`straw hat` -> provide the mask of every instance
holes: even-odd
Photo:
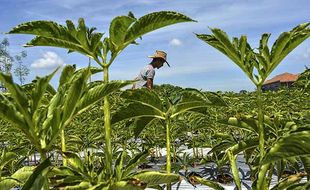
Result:
[[[167,53],[163,52],[165,51],[156,50],[155,54],[147,57],[152,58],[160,58],[164,59],[164,60],[167,64],[169,66],[170,68],[170,66],[166,59],[167,59]]]

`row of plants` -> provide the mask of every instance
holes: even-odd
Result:
[[[251,93],[246,98],[228,94],[219,94],[189,89],[166,87],[151,91],[145,89],[120,91],[124,87],[136,81],[109,81],[109,68],[117,57],[128,45],[137,44],[136,40],[143,35],[160,28],[182,22],[195,21],[179,13],[169,11],[153,12],[137,19],[131,12],[126,16],[115,17],[111,22],[108,37],[103,38],[104,34],[95,32],[95,28],[88,28],[82,18],[76,27],[69,19],[64,26],[51,21],[35,21],[21,24],[11,30],[9,34],[28,34],[36,36],[25,46],[50,46],[64,48],[70,53],[77,52],[89,57],[95,61],[99,67],[89,67],[77,70],[73,64],[63,68],[57,90],[48,84],[58,69],[48,76],[36,78],[32,83],[21,86],[15,83],[10,75],[0,73],[0,80],[7,89],[6,93],[1,93],[0,104],[0,116],[4,133],[10,135],[2,140],[1,173],[0,189],[8,189],[18,186],[24,189],[139,189],[151,188],[162,189],[160,185],[166,183],[167,189],[171,189],[172,183],[179,182],[178,166],[187,167],[185,160],[190,160],[188,156],[178,157],[178,149],[182,143],[194,148],[194,157],[199,157],[199,147],[212,147],[211,152],[207,155],[201,155],[203,162],[216,162],[218,168],[228,163],[237,189],[242,188],[236,159],[239,153],[243,154],[250,169],[253,189],[268,189],[276,167],[280,181],[273,189],[290,189],[306,188],[310,183],[296,183],[302,178],[309,175],[309,148],[306,144],[310,142],[309,129],[309,104],[307,91],[280,92],[284,100],[290,99],[295,92],[298,98],[305,100],[307,104],[300,105],[301,101],[293,102],[294,108],[287,108],[287,104],[281,104],[280,113],[274,105],[283,100],[274,100],[272,93],[263,94],[261,88],[263,83],[280,62],[295,48],[310,36],[309,23],[301,24],[290,31],[282,33],[269,50],[268,43],[269,34],[263,34],[258,48],[252,48],[247,42],[246,36],[230,40],[226,33],[219,29],[211,29],[212,35],[197,34],[198,38],[206,42],[226,55],[241,68],[257,88],[255,99]],[[151,148],[166,147],[166,172],[150,170],[137,170],[137,166],[145,161]],[[216,189],[224,189],[219,183],[199,176],[187,174],[183,176],[192,183],[200,183]],[[286,165],[301,163],[305,170],[299,170],[296,175],[281,178]],[[39,152],[41,161],[37,167],[23,166],[23,160],[35,152]],[[103,72],[103,81],[88,82],[92,74]],[[191,133],[190,139],[187,134],[182,131]],[[62,163],[57,162],[61,156]],[[52,163],[52,157],[57,161]]]
[[[195,163],[199,162],[203,163],[210,162],[217,164],[213,170],[208,169],[209,165],[205,165],[206,169],[200,176],[206,176],[211,180],[225,182],[222,176],[230,173],[227,169],[227,159],[223,154],[227,148],[236,146],[245,142],[251,142],[247,138],[254,133],[249,131],[244,123],[238,125],[234,125],[230,128],[222,124],[227,116],[235,116],[243,122],[253,124],[250,116],[253,112],[255,93],[240,94],[232,93],[225,93],[220,95],[228,102],[229,107],[220,107],[204,110],[200,110],[199,113],[188,113],[183,115],[173,122],[171,131],[171,153],[172,171],[177,173],[186,168],[189,170]],[[125,150],[130,155],[126,155],[125,160],[129,160],[131,156],[138,153],[144,157],[136,163],[135,167],[142,163],[149,162],[144,158],[148,155],[147,150],[151,147],[157,147],[161,148],[165,147],[163,140],[165,137],[165,124],[154,121],[138,134],[137,125],[125,123],[114,125],[114,129],[112,141],[114,160]],[[83,156],[90,154],[93,156],[91,162],[98,164],[102,161],[104,148],[102,141],[103,136],[99,131],[104,121],[96,120],[101,105],[95,105],[91,112],[84,112],[67,127],[66,134],[67,139],[66,144],[68,151],[80,154],[78,159],[84,160]],[[273,125],[273,134],[268,136],[273,137],[277,134],[276,139],[281,139],[285,130],[283,121],[293,121],[300,125],[309,125],[309,118],[307,121],[307,112],[309,109],[309,102],[306,101],[309,94],[298,90],[283,90],[276,92],[268,92],[264,93],[264,99],[268,98],[271,102],[265,101],[264,104],[266,106],[275,101],[277,106],[271,106],[277,120]],[[9,176],[22,167],[21,160],[33,153],[27,152],[34,149],[30,143],[15,142],[16,138],[11,138],[13,135],[21,137],[24,136],[16,131],[8,131],[11,127],[7,124],[3,124],[3,129],[7,130],[3,135],[3,141],[7,142],[5,148],[9,153],[4,153],[4,176]],[[279,180],[283,178],[284,173],[290,171],[292,175],[300,172],[304,172],[302,165],[297,165],[301,163],[294,159],[282,160],[282,167],[277,168],[277,175]],[[200,157],[192,158],[185,154],[177,154],[182,151],[181,145],[185,145],[195,148],[210,147],[215,155],[206,155]],[[179,88],[175,90],[165,87],[155,88],[160,92],[167,92],[165,97],[175,98],[175,95],[184,90]],[[113,104],[119,107],[123,102],[119,97],[120,91],[110,95]],[[253,166],[250,160],[254,161],[258,157],[253,155],[251,159],[247,161],[249,166]],[[139,136],[140,142],[131,141],[134,135]],[[59,139],[54,148],[56,150],[61,150]],[[285,127],[297,127],[293,122]],[[247,104],[240,104],[240,100],[246,100]],[[252,178],[255,178],[255,171],[251,171]],[[17,156],[14,152],[18,151],[19,154],[24,156]],[[299,97],[297,100],[288,98],[290,97]],[[67,153],[67,156],[75,157],[73,154]],[[111,112],[118,112],[117,108]],[[188,136],[188,132],[195,135]],[[53,165],[60,167],[55,162]],[[250,138],[254,143],[258,142]],[[15,155],[10,157],[12,153]],[[213,172],[217,172],[216,176]]]
[[[243,138],[249,135],[236,127],[229,129],[214,121],[233,115],[239,116],[253,113],[252,108],[256,102],[253,100],[254,94],[250,93],[243,94],[229,93],[222,94],[223,99],[227,100],[229,107],[221,107],[211,110],[201,110],[202,113],[192,113],[179,118],[179,122],[174,122],[171,132],[171,148],[177,152],[181,151],[180,145],[185,144],[189,147],[209,147],[214,148],[211,152],[221,151],[230,146],[236,145]],[[66,134],[68,151],[77,153],[88,148],[105,151],[100,141],[103,137],[100,132],[100,127],[104,122],[94,119],[98,117],[98,110],[100,110],[100,105],[96,105],[91,112],[82,113],[67,129]],[[162,149],[165,145],[162,140],[165,136],[165,126],[159,123],[155,125],[150,125],[138,135],[141,141],[137,143],[130,141],[136,132],[135,125],[114,125],[115,130],[112,135],[113,155],[119,154],[120,148],[126,149],[130,153],[136,153],[145,151],[150,147],[158,146]],[[301,124],[307,123],[306,119],[302,119],[308,113],[306,108],[310,108],[307,102],[308,93],[303,93],[299,90],[280,90],[282,91],[264,93],[264,100],[267,96],[271,102],[264,102],[266,106],[272,102],[277,102],[277,106],[273,107],[278,116],[282,116],[286,120],[293,118]],[[224,171],[226,166],[225,161],[221,161],[221,156],[213,157],[206,156],[205,158],[191,159],[185,157],[181,158],[172,153],[172,171],[178,172],[185,167],[192,167],[194,163],[198,161],[205,162],[212,162],[217,164],[216,170]],[[28,147],[23,143],[19,144],[15,142],[16,138],[10,138],[12,134],[23,137],[16,131],[8,131],[2,135],[7,138],[2,139],[8,143],[6,148],[15,151],[19,149],[24,151],[31,148],[31,144],[27,143]],[[10,159],[10,165],[6,165],[5,171],[15,171],[19,169],[16,165],[17,157]],[[124,103],[119,98],[119,91],[111,96],[113,104],[117,107]],[[170,98],[173,98],[177,91],[164,87],[158,87],[155,91],[164,92],[171,92]],[[225,175],[220,173],[216,176],[213,176],[215,181],[221,181],[220,175]],[[188,132],[198,135],[194,138],[188,137]],[[96,153],[95,160],[100,158],[103,154]],[[291,100],[287,97],[300,97],[296,100]],[[241,99],[246,100],[247,104],[240,104]],[[53,148],[60,150],[60,142],[57,142],[59,146]],[[211,171],[205,171],[205,175],[209,175]],[[296,168],[292,172],[302,171]],[[288,168],[284,165],[282,172]],[[143,158],[139,163],[147,161]],[[10,127],[4,125],[7,131]],[[292,110],[287,109],[288,104]],[[274,130],[280,131],[277,127]],[[15,168],[9,168],[13,166],[17,167]]]

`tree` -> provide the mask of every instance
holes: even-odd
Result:
[[[29,68],[23,64],[23,59],[27,57],[27,55],[26,51],[23,51],[15,55],[14,56],[10,54],[9,49],[10,44],[8,39],[6,38],[4,38],[0,44],[0,71],[8,74],[11,73],[13,66],[14,63],[17,63],[16,68],[15,66],[14,73],[16,77],[18,77],[20,84],[23,84],[25,80],[25,78],[29,73]],[[2,85],[1,86],[3,89]]]
[[[15,69],[14,68],[14,73],[17,78],[18,76],[18,79],[21,85],[24,84],[25,80],[25,78],[29,73],[29,68],[23,64],[22,60],[26,57],[27,57],[27,55],[26,51],[23,51],[19,54],[21,55],[15,55],[15,60],[17,63],[17,65]]]
[[[12,67],[13,57],[9,54],[9,50],[8,49],[10,44],[7,38],[4,38],[0,44],[0,70],[3,72],[8,73],[10,72]]]

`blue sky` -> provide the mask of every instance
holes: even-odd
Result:
[[[125,15],[131,10],[137,18],[151,12],[163,10],[168,10],[180,12],[199,22],[195,23],[182,23],[167,27],[145,35],[138,46],[134,45],[130,46],[121,53],[110,68],[111,79],[125,80],[134,78],[143,66],[150,62],[148,56],[153,54],[156,49],[168,52],[168,60],[171,67],[163,67],[156,72],[155,84],[162,84],[166,83],[186,87],[192,87],[212,91],[239,91],[243,89],[253,91],[255,87],[238,67],[221,53],[195,37],[194,33],[210,33],[208,27],[215,27],[220,28],[227,32],[230,37],[243,35],[247,35],[252,47],[257,47],[261,34],[267,32],[272,34],[270,40],[270,46],[281,32],[288,31],[299,24],[310,21],[309,0],[265,0],[256,1],[252,0],[112,0],[0,0],[0,32],[7,32],[13,27],[23,22],[38,20],[53,20],[63,25],[68,18],[76,23],[79,17],[83,17],[88,27],[96,27],[98,31],[108,33],[110,21],[116,16]],[[36,75],[43,76],[53,71],[58,65],[75,64],[81,68],[87,66],[89,59],[78,54],[67,54],[65,49],[41,47],[25,48],[21,46],[33,37],[25,35],[8,35],[0,34],[0,40],[5,37],[9,38],[11,46],[10,53],[15,54],[23,50],[27,50],[28,56],[23,62],[29,66],[31,74],[26,78],[29,83]],[[310,39],[308,39],[291,53],[272,73],[271,77],[284,72],[299,73],[303,71],[306,66],[310,67]],[[56,86],[58,80],[57,75],[51,83]],[[103,76],[94,76],[99,80]]]

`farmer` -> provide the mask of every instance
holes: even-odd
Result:
[[[166,59],[167,58],[167,54],[163,51],[157,50],[154,55],[150,56],[147,57],[152,58],[153,58],[152,62],[147,65],[141,70],[139,74],[135,79],[135,80],[139,80],[133,85],[132,89],[146,88],[151,89],[153,88],[153,82],[155,74],[155,68],[159,69],[160,68],[162,67],[165,62],[166,62],[169,67],[170,67]]]

